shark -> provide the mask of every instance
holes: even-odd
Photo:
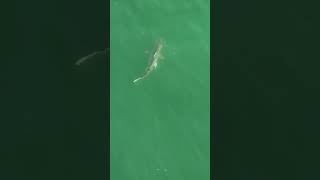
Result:
[[[139,77],[134,80],[133,79],[133,83],[136,83],[141,80],[147,77],[152,71],[156,69],[157,66],[160,59],[164,59],[164,58],[161,53],[161,51],[163,47],[164,42],[163,39],[158,39],[155,44],[155,46],[152,52],[150,53],[149,62],[146,68],[145,67],[145,72]]]
[[[107,51],[110,49],[108,48],[105,49],[100,51],[96,51],[88,55],[81,58],[76,61],[75,65],[79,66],[90,59],[91,59],[97,56],[97,55],[101,55],[107,53]]]

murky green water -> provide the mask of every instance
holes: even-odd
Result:
[[[178,0],[150,1],[139,0],[133,1],[111,0],[111,86],[111,176],[111,180],[152,180],[163,179],[186,180],[202,180],[209,179],[210,138],[209,85],[209,66],[210,62],[209,41],[210,31],[209,0],[185,1]],[[142,74],[148,62],[149,55],[145,53],[153,48],[155,41],[159,38],[163,38],[165,43],[162,53],[165,59],[159,62],[157,69],[146,78],[137,84],[132,84],[133,80]]]

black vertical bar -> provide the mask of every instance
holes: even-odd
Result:
[[[110,179],[110,166],[111,168],[110,159],[110,116],[110,71],[110,48],[110,15],[111,11],[110,6],[110,0],[107,0],[106,8],[106,15],[107,19],[106,26],[107,31],[106,36],[107,60],[107,67],[106,65],[107,72],[106,76],[107,78],[106,85],[107,95],[106,99],[107,109],[106,117],[107,115],[107,123],[106,128],[107,126],[106,133],[106,142],[107,148],[106,146],[107,151],[106,156],[107,154],[107,168],[106,166],[107,174],[107,178],[105,179]]]

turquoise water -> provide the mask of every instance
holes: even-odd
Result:
[[[190,180],[202,180],[209,179],[210,170],[210,139],[209,74],[210,56],[209,47],[210,31],[209,0],[185,1],[157,1],[153,0],[149,1],[139,0],[134,1],[116,0],[111,0],[111,52],[110,56],[111,72],[111,103],[111,163],[111,180],[155,180],[159,179]],[[162,38],[165,42],[162,53],[165,58],[159,62],[157,69],[146,78],[135,84],[131,82],[142,74],[148,62],[149,54],[157,38]]]

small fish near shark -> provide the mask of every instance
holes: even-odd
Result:
[[[133,83],[136,83],[141,80],[147,77],[152,71],[156,69],[157,66],[160,59],[164,59],[164,58],[161,53],[161,51],[163,47],[164,42],[163,39],[158,39],[156,42],[155,46],[153,50],[150,55],[149,59],[149,63],[146,68],[144,74],[133,81]]]

